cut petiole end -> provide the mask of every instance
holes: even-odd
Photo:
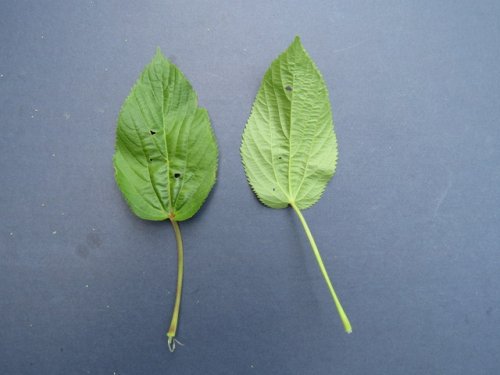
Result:
[[[345,330],[348,334],[352,333],[352,327],[350,323],[349,319],[342,306],[337,296],[329,279],[329,277],[324,275],[325,276],[325,280],[329,288],[331,293],[339,315]]]
[[[170,332],[166,334],[168,338],[167,342],[168,346],[170,352],[174,352],[176,348],[176,344],[178,344],[181,346],[185,345],[183,344],[174,337],[176,336],[171,336]]]
[[[174,352],[175,350],[175,340],[173,336],[168,336],[170,334],[167,334],[168,340],[167,341],[168,347],[170,352]]]
[[[336,294],[332,284],[327,274],[324,278],[330,290],[333,299],[337,309],[338,313],[343,324],[345,330],[348,334],[352,333],[352,327],[349,320],[347,315],[344,310]],[[322,263],[321,259],[317,261],[322,264]],[[326,274],[326,269],[325,272]]]
[[[345,329],[346,333],[351,334],[352,332],[352,327],[348,318],[343,309],[339,312],[340,317]]]

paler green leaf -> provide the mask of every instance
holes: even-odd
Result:
[[[337,144],[334,132],[330,101],[327,88],[320,72],[302,45],[300,40],[297,36],[288,49],[273,62],[264,76],[243,134],[241,149],[242,160],[248,181],[260,201],[271,208],[284,208],[290,206],[295,210],[304,228],[323,275],[328,286],[347,332],[351,332],[351,326],[330,281],[313,237],[300,210],[310,207],[318,201],[334,173],[337,160]]]
[[[198,107],[197,96],[191,85],[180,70],[165,58],[159,48],[150,64],[145,68],[126,99],[119,114],[116,136],[116,146],[113,160],[116,181],[132,211],[142,219],[159,221],[169,219],[173,225],[178,245],[178,281],[175,307],[171,326],[167,335],[169,339],[169,349],[174,349],[182,286],[183,256],[182,240],[177,222],[189,219],[199,210],[215,183],[217,167],[218,151],[214,135],[206,109]]]

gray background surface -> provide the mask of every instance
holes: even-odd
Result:
[[[176,1],[2,1],[0,7],[0,370],[1,374],[494,374],[500,373],[500,197],[500,3],[496,1]],[[158,45],[183,70],[199,94],[200,104],[208,109],[220,146],[219,181],[200,214],[181,225],[185,241],[185,282],[179,338],[185,345],[173,355],[167,351],[165,336],[172,308],[176,273],[175,241],[169,224],[142,221],[131,214],[114,182],[112,160],[117,113],[127,93]],[[337,173],[319,203],[305,213],[355,331],[345,335],[298,220],[291,210],[271,210],[258,203],[246,182],[239,158],[240,137],[263,74],[271,62],[298,34],[316,62],[330,90],[340,151]]]

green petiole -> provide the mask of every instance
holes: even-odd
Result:
[[[322,274],[329,289],[339,314],[341,320],[347,333],[351,333],[352,329],[351,325],[347,316],[334,289],[329,277],[314,239],[306,221],[298,207],[294,203],[290,203],[291,207],[294,209],[300,220],[302,224],[307,236],[309,240],[314,254]]]
[[[175,350],[176,343],[181,343],[175,339],[178,323],[182,291],[183,279],[183,244],[180,229],[178,224],[174,219],[170,218],[175,234],[177,244],[178,254],[178,269],[177,282],[175,303],[171,321],[170,327],[167,333],[169,350],[172,352]]]

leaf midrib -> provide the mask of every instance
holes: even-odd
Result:
[[[271,123],[271,121],[268,121],[270,126],[269,126],[271,141],[270,140],[271,160],[271,164],[276,182],[278,186],[285,196],[289,197],[288,195],[281,185],[279,180],[278,180],[275,168],[274,162],[274,158],[273,139],[274,141],[273,135],[273,131]],[[267,90],[266,90],[264,86],[264,94],[266,97],[266,103],[269,103]],[[276,97],[276,92],[274,87],[273,80],[271,80],[271,85]],[[268,111],[268,118],[269,116],[269,109]],[[279,115],[280,117],[280,122],[281,120],[281,115]],[[272,70],[270,74],[273,74]],[[279,108],[278,111],[279,113]]]
[[[163,79],[160,79],[161,89],[162,94],[161,107],[162,121],[163,133],[163,137],[165,148],[165,160],[167,168],[167,174],[166,178],[168,187],[168,201],[169,207],[168,214],[173,216],[172,196],[173,192],[172,191],[170,179],[170,173],[171,175],[168,148],[167,135],[166,120],[166,116],[164,108],[164,105],[166,97],[165,89]],[[166,63],[168,66],[168,73],[170,77],[171,67],[167,60]],[[156,76],[156,69],[155,74]],[[156,99],[156,93],[155,96]]]

